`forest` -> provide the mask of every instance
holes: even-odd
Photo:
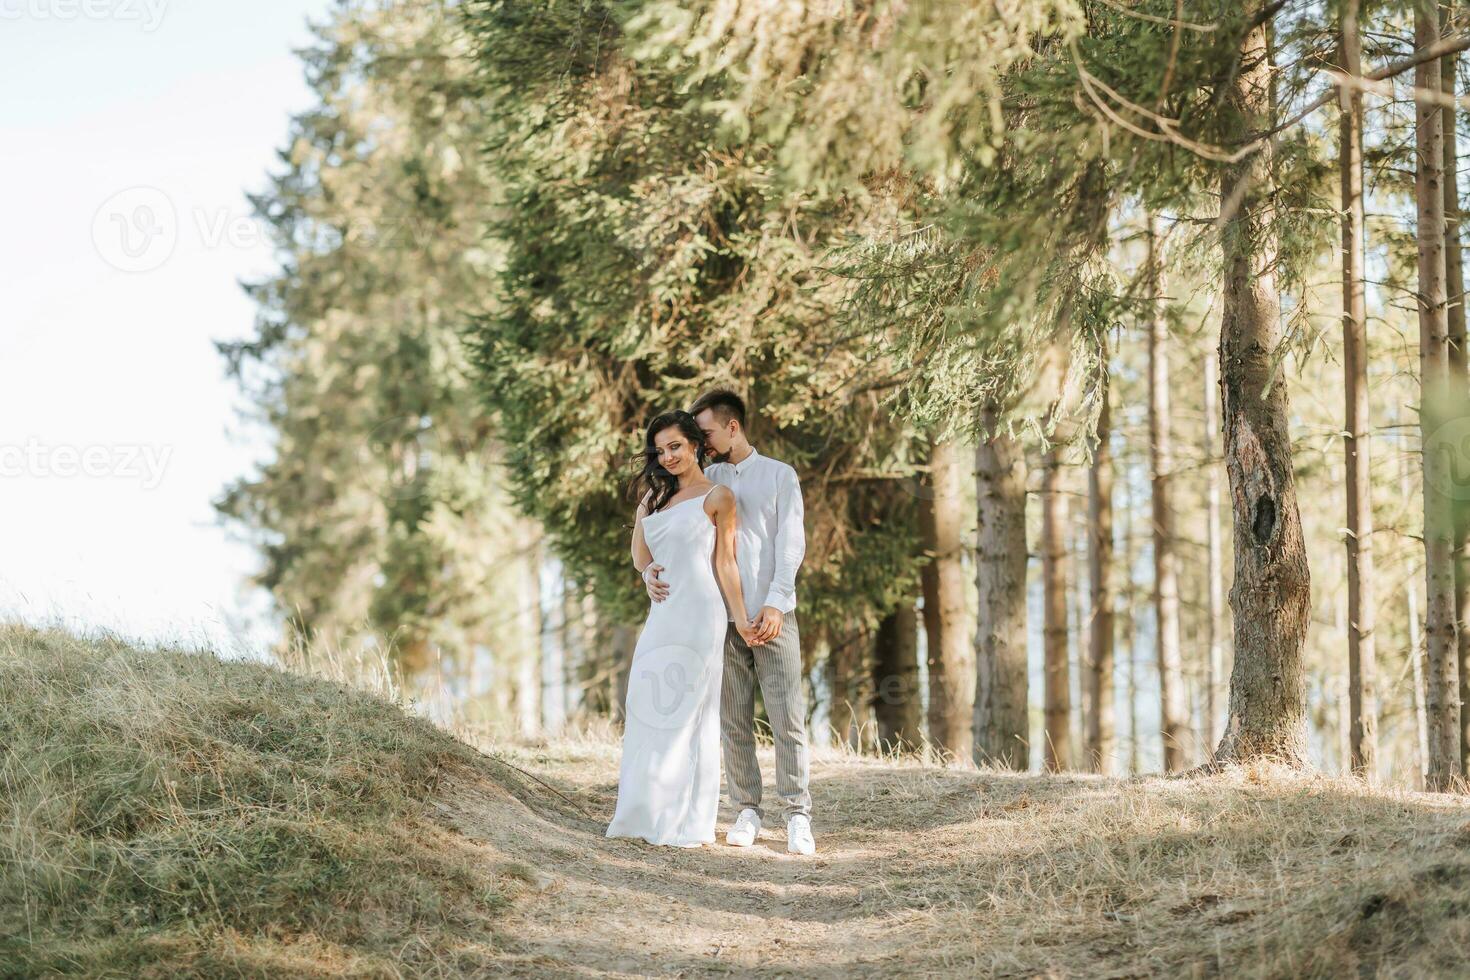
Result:
[[[1469,119],[1470,12],[1460,3],[1267,0],[343,0],[302,55],[316,104],[295,117],[253,207],[272,232],[279,269],[245,286],[259,310],[254,334],[218,346],[273,454],[215,500],[220,517],[253,544],[283,628],[278,655],[294,662],[385,663],[430,713],[508,736],[543,737],[618,718],[647,595],[627,556],[635,506],[627,488],[648,419],[716,387],[733,387],[752,406],[751,442],[801,475],[808,547],[798,583],[812,729],[858,753],[900,753],[1017,770],[1184,773],[1265,759],[1408,789],[1458,790],[1470,738],[1470,457],[1459,133]]]

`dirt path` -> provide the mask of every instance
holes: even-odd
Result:
[[[1303,975],[1370,962],[1379,948],[1397,948],[1398,931],[1458,942],[1458,959],[1434,967],[1470,966],[1470,919],[1367,923],[1361,908],[1425,899],[1425,874],[1448,895],[1470,884],[1466,802],[1397,794],[1370,795],[1331,780],[1305,780],[1269,788],[1233,783],[1004,775],[830,755],[813,760],[815,859],[786,854],[783,826],[768,827],[755,848],[661,849],[601,836],[615,803],[616,747],[604,744],[511,750],[507,757],[556,789],[520,777],[525,793],[471,782],[452,786],[442,805],[448,822],[486,851],[514,892],[503,930],[495,939],[507,976],[714,976],[758,970],[764,976],[1006,976]],[[733,813],[721,813],[720,836]]]
[[[904,958],[898,946],[908,920],[922,912],[895,902],[881,882],[905,866],[905,855],[919,849],[909,832],[880,829],[900,807],[913,827],[916,791],[963,823],[960,797],[974,803],[973,774],[887,765],[872,761],[827,759],[813,775],[819,854],[808,859],[787,854],[784,823],[776,818],[753,848],[734,848],[720,843],[699,849],[654,848],[635,841],[607,839],[601,835],[616,801],[616,756],[590,748],[584,752],[546,756],[523,750],[514,757],[576,803],[591,819],[549,793],[538,813],[527,809],[516,822],[506,821],[506,801],[490,799],[483,787],[461,786],[451,795],[454,826],[470,837],[491,843],[508,861],[504,874],[525,879],[525,893],[515,906],[534,908],[534,914],[521,915],[507,937],[508,969],[524,974],[703,975],[759,970],[766,975],[841,976],[891,972]],[[726,804],[721,810],[720,835],[734,815]]]

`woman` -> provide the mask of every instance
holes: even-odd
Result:
[[[634,653],[629,676],[617,806],[606,836],[639,838],[657,845],[695,847],[714,841],[720,790],[720,700],[724,642],[731,609],[740,634],[750,642],[754,637],[743,599],[735,555],[736,515],[734,493],[704,477],[705,439],[691,414],[679,410],[658,416],[648,426],[640,473],[634,478],[633,493],[641,498],[635,517],[631,554],[640,572],[654,560],[665,570],[670,592],[665,600],[652,604]]]

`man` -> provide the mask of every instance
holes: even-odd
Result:
[[[725,837],[729,845],[750,846],[759,836],[762,826],[762,777],[757,759],[754,727],[755,686],[758,682],[774,736],[778,793],[786,809],[788,852],[809,855],[816,853],[810,822],[809,761],[799,636],[795,614],[795,577],[805,553],[803,504],[797,475],[793,467],[757,453],[746,437],[744,400],[729,390],[713,390],[701,396],[689,410],[705,436],[707,446],[716,462],[705,469],[709,479],[734,491],[738,518],[737,559],[744,598],[757,635],[749,646],[730,623],[726,637],[721,709],[722,745],[729,792],[738,816]],[[662,569],[651,563],[643,574],[650,598],[661,602],[670,587],[658,577]]]

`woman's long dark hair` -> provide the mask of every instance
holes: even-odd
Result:
[[[705,468],[707,457],[704,435],[692,415],[684,411],[676,410],[659,415],[650,422],[646,432],[644,450],[632,457],[641,467],[630,483],[630,494],[634,500],[641,500],[647,493],[649,500],[648,513],[660,511],[678,490],[678,478],[667,471],[659,461],[655,437],[668,428],[677,427],[695,449],[695,461],[701,471]]]

